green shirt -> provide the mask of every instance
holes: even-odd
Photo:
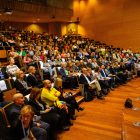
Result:
[[[65,70],[65,74],[68,75],[69,74],[68,70],[64,69]]]

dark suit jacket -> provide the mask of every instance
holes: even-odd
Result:
[[[116,73],[115,68],[110,67],[110,70],[111,74],[116,75]]]
[[[64,76],[62,78],[63,82],[64,81],[67,79],[68,75],[66,75],[64,68],[60,68],[60,75]]]
[[[42,83],[42,80],[41,80],[37,78],[36,78],[30,74],[29,74],[27,78],[27,80],[32,87],[33,85],[33,87],[38,85]]]
[[[2,74],[4,75],[5,79],[8,79],[9,77],[9,75],[3,67],[1,69]],[[0,79],[1,81],[1,76]]]
[[[39,116],[40,115],[40,111],[42,111],[42,108],[38,105],[36,101],[32,99],[29,99],[29,100],[28,104],[32,106],[34,110],[36,116],[37,114]],[[38,100],[44,107],[45,110],[46,108],[46,104],[40,100]],[[44,111],[44,110],[43,109],[43,111]]]
[[[103,78],[104,77],[108,77],[108,76],[105,71],[106,70],[101,69],[100,72]],[[104,75],[104,73],[105,73],[105,74]]]
[[[25,91],[27,89],[25,88],[24,87],[18,80],[19,79],[16,79],[14,84],[15,88],[21,92],[21,93]],[[27,82],[28,87],[30,87],[30,86]],[[26,81],[25,80],[25,82],[26,82]]]
[[[86,91],[89,85],[88,82],[83,74],[82,75],[81,73],[80,78],[79,80],[80,84],[84,84],[84,87],[85,91]],[[88,75],[87,77],[89,80],[90,82],[91,80],[91,79]]]
[[[81,61],[79,60],[83,60],[78,56],[76,56],[76,60]]]

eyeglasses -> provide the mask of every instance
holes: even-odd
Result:
[[[24,115],[26,114],[22,115],[22,117],[29,119],[31,118],[31,115]]]

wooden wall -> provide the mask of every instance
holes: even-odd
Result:
[[[84,1],[78,2],[80,1],[74,1],[74,17],[72,18],[80,17],[80,22],[78,28],[78,33],[79,33],[86,36],[91,38],[97,41],[101,41],[103,43],[107,43],[108,45],[112,45],[115,47],[120,47],[127,48],[132,47],[132,51],[133,49],[135,51],[140,50],[140,9],[140,0],[87,0],[89,1]]]

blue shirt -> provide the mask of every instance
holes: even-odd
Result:
[[[0,78],[1,80],[5,79],[5,78],[1,71],[0,72]]]

